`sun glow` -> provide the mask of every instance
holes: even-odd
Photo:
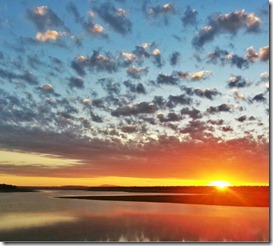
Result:
[[[227,187],[231,186],[231,183],[230,183],[226,181],[218,180],[216,181],[211,181],[209,184],[209,186],[213,186],[218,188],[219,189],[225,189]]]

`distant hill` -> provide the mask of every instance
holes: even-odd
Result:
[[[30,192],[34,191],[34,190],[30,188],[27,188],[23,187],[25,188],[14,186],[15,185],[4,184],[0,184],[0,192]]]

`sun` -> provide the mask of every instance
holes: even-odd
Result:
[[[213,186],[218,188],[219,189],[225,189],[227,187],[231,186],[231,183],[226,181],[220,180],[216,180],[218,181],[211,181],[209,184],[209,186]]]

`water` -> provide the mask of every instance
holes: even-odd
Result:
[[[101,201],[74,199],[58,199],[57,196],[103,195],[132,195],[136,193],[112,192],[65,191],[64,191],[47,191],[24,193],[0,193],[0,241],[166,241],[269,241],[269,208],[220,206],[161,203],[107,201]]]

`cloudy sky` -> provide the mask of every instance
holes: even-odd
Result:
[[[234,184],[268,184],[269,174],[269,10],[267,1],[246,0],[166,1],[131,1],[127,0],[105,1],[90,0],[86,1],[1,1],[0,13],[0,183],[10,183],[20,185],[65,185],[70,184],[95,185],[111,184],[120,185],[203,185],[212,180],[226,180]]]

